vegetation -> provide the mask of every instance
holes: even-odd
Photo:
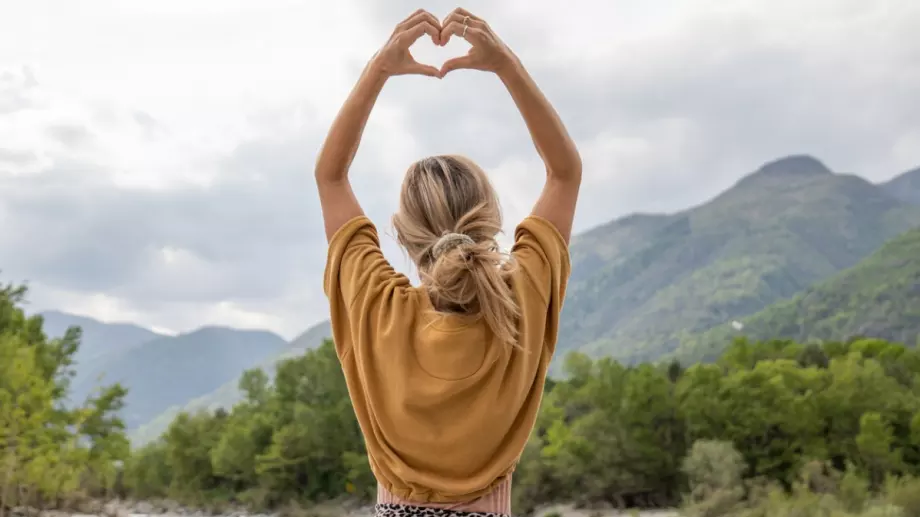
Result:
[[[714,363],[683,368],[677,363],[626,366],[610,358],[595,360],[576,352],[566,356],[565,377],[549,383],[536,427],[515,474],[515,509],[523,514],[541,504],[575,499],[576,504],[636,507],[683,505],[690,515],[775,515],[821,508],[821,515],[903,515],[916,515],[920,469],[920,351],[874,338],[818,345],[782,340],[754,343],[739,339]],[[0,317],[0,466],[0,495],[3,509],[23,504],[42,506],[68,504],[89,496],[104,496],[114,491],[137,499],[168,497],[190,505],[244,504],[254,507],[276,507],[290,503],[305,505],[346,498],[368,501],[376,489],[332,342],[280,362],[273,382],[260,368],[245,372],[238,385],[245,397],[230,409],[179,414],[160,438],[128,455],[123,423],[115,415],[123,403],[124,389],[113,385],[78,409],[64,408],[72,357],[78,347],[79,331],[74,328],[58,341],[45,339],[39,318],[26,318],[17,306],[24,290],[6,287]]]
[[[521,514],[541,504],[569,500],[581,505],[670,506],[685,503],[690,510],[716,516],[710,505],[733,511],[749,510],[806,493],[800,484],[804,470],[819,465],[827,479],[864,483],[866,504],[894,493],[892,486],[913,483],[920,470],[920,352],[881,340],[860,340],[816,346],[781,340],[754,344],[739,339],[715,364],[699,364],[684,370],[678,364],[625,366],[609,358],[595,360],[574,352],[565,359],[566,378],[550,383],[535,430],[515,474],[515,508]],[[281,363],[274,384],[259,370],[248,371],[239,384],[247,397],[230,410],[179,415],[161,438],[135,453],[125,468],[125,487],[139,497],[169,497],[192,503],[239,501],[256,506],[274,506],[294,500],[303,505],[346,496],[369,499],[376,488],[331,341],[321,347]]]
[[[129,447],[123,423],[117,415],[123,404],[125,390],[117,384],[103,388],[76,407],[65,404],[73,369],[73,358],[80,340],[80,329],[72,328],[61,339],[48,339],[42,330],[42,317],[26,318],[19,305],[25,294],[24,287],[2,286],[0,290],[0,517],[5,517],[8,508],[20,505],[42,507],[74,504],[90,496],[106,496],[115,486],[118,462],[128,457]]]
[[[740,321],[742,328],[736,329],[727,323],[701,334],[685,338],[674,355],[683,362],[710,361],[718,357],[726,343],[730,343],[733,337],[741,335],[753,340],[784,338],[805,342],[816,340],[839,340],[859,336],[875,337],[915,345],[920,336],[920,233],[920,227],[907,232],[890,241],[874,254],[857,265],[827,280],[808,288],[791,299],[777,303]]]
[[[722,441],[700,441],[695,443],[682,466],[691,490],[685,498],[682,514],[688,517],[718,516],[757,517],[790,516],[813,517],[913,517],[920,515],[920,479],[908,476],[889,476],[873,490],[871,484],[858,468],[852,467],[842,473],[823,461],[811,461],[806,463],[788,490],[768,480],[743,478],[744,465],[741,456],[731,443]]]
[[[575,237],[572,247],[573,271],[560,331],[561,350],[577,350],[595,357],[610,355],[629,364],[657,360],[673,352],[686,337],[754,313],[856,264],[891,238],[920,223],[920,208],[859,177],[834,174],[814,158],[799,156],[770,162],[706,204],[671,215],[633,215]]]

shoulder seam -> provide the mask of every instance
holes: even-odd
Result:
[[[528,271],[521,264],[517,265],[524,271],[524,275],[533,288],[537,293],[544,305],[549,305],[549,301],[546,296],[542,292],[539,286],[534,279],[529,271]]]

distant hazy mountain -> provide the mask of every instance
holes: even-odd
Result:
[[[124,417],[129,430],[142,425],[171,406],[178,405],[211,392],[227,382],[239,377],[243,371],[279,353],[287,345],[280,336],[266,331],[243,330],[215,327],[206,327],[193,332],[172,337],[161,337],[136,346],[106,364],[105,383],[120,382],[129,389]]]
[[[685,339],[677,350],[675,356],[686,364],[702,360],[714,360],[735,336],[746,336],[752,340],[787,338],[803,341],[815,340],[846,340],[852,337],[875,337],[917,346],[920,336],[920,227],[892,239],[878,251],[855,266],[804,290],[791,299],[776,303],[740,321],[741,325],[724,324],[698,335]]]
[[[631,215],[577,236],[572,243],[573,273],[564,309],[558,351],[579,350],[595,355],[609,355],[628,362],[657,359],[674,351],[682,338],[760,310],[850,266],[872,253],[890,238],[920,223],[920,209],[889,193],[889,189],[869,183],[861,177],[833,173],[819,161],[809,156],[793,156],[767,163],[706,204],[670,215]]]
[[[241,400],[242,396],[238,386],[239,375],[210,392],[201,396],[170,407],[135,430],[132,434],[132,441],[139,444],[156,438],[165,430],[176,415],[183,411],[192,412],[205,409],[212,410],[222,407],[228,409]],[[259,367],[271,376],[275,375],[275,363],[284,359],[301,355],[307,350],[315,348],[322,344],[324,339],[331,339],[331,327],[329,321],[324,321],[307,330],[289,343],[277,354],[247,368]]]
[[[907,202],[920,205],[920,168],[917,168],[900,175],[887,182],[879,185],[891,194]]]
[[[61,337],[70,326],[80,327],[82,331],[81,343],[75,357],[76,363],[76,375],[72,381],[71,400],[75,402],[82,402],[100,382],[96,379],[107,369],[108,363],[122,354],[144,343],[164,336],[134,324],[126,323],[104,323],[91,318],[55,311],[47,311],[42,313],[44,333],[50,337]]]

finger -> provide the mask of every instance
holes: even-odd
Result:
[[[428,65],[424,65],[416,62],[412,62],[406,66],[406,73],[409,74],[423,75],[433,77],[441,78],[442,74],[440,70],[432,66]]]
[[[454,9],[449,16],[456,14],[460,15],[461,19],[467,16],[472,20],[479,21],[483,21],[482,19],[463,8],[457,7],[459,8]]]
[[[424,8],[419,8],[411,14],[398,24],[397,23],[397,27],[408,22],[414,18],[415,17],[419,15],[427,12]]]
[[[441,23],[442,27],[445,26],[451,22],[459,22],[461,25],[466,24],[472,27],[483,29],[488,28],[488,25],[483,20],[477,19],[471,16],[462,14],[455,11],[446,17]]]
[[[402,32],[409,29],[414,26],[423,21],[426,21],[430,23],[434,26],[440,28],[441,24],[439,20],[435,16],[428,12],[423,10],[419,10],[407,19],[402,22],[395,28],[394,33]]]
[[[475,62],[472,56],[466,55],[447,60],[442,66],[440,70],[441,77],[452,71],[462,69],[475,69]]]
[[[404,48],[408,48],[413,44],[424,34],[429,34],[436,45],[439,44],[440,38],[440,33],[436,27],[426,20],[421,22],[398,35],[396,41]]]
[[[440,35],[440,40],[442,45],[446,45],[453,34],[461,37],[472,44],[482,41],[481,37],[483,33],[483,30],[468,26],[465,26],[461,23],[455,22],[451,22],[442,28]]]

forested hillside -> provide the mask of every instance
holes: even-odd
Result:
[[[675,355],[678,359],[687,364],[715,359],[735,336],[744,336],[756,340],[776,338],[787,338],[805,342],[813,340],[844,340],[856,336],[883,338],[913,346],[920,340],[920,228],[909,231],[885,244],[880,250],[853,267],[827,280],[808,288],[790,300],[780,302],[741,320],[742,328],[736,328],[729,324],[722,325],[701,334],[683,340]]]
[[[574,270],[563,313],[559,350],[579,350],[595,356],[609,355],[627,362],[654,360],[672,353],[686,337],[758,311],[771,304],[790,297],[813,284],[857,263],[880,247],[886,241],[920,223],[920,208],[857,176],[834,174],[813,157],[795,156],[768,163],[704,205],[670,215],[633,215],[575,237],[572,247]]]

